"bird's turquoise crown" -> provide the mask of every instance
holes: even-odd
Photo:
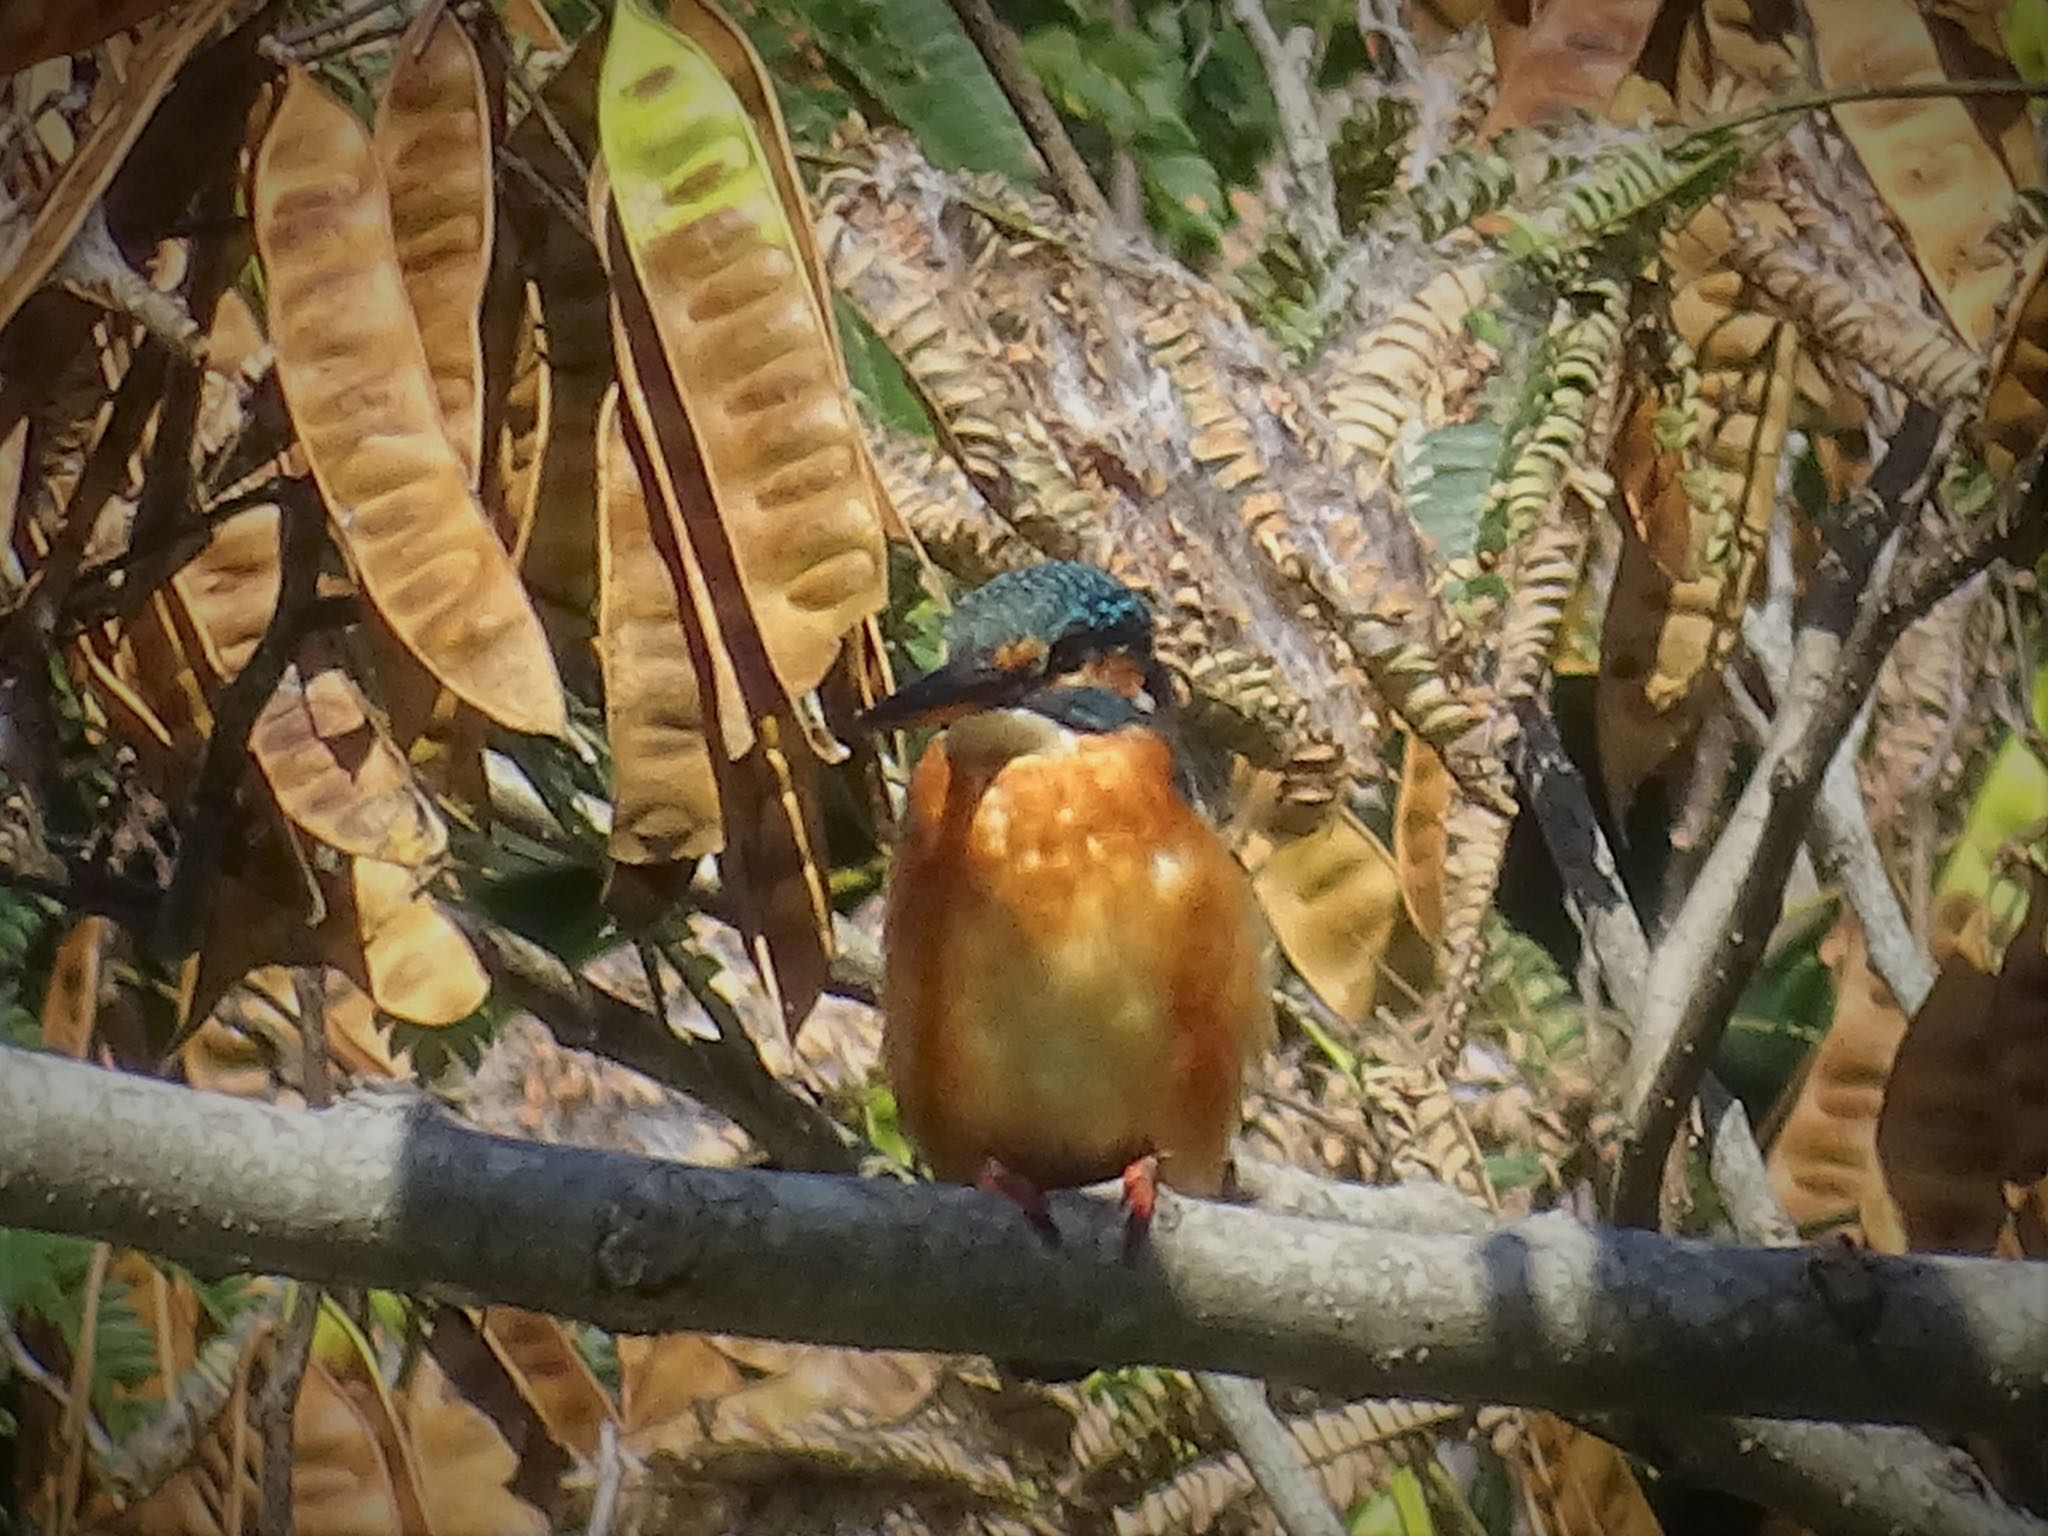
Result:
[[[948,660],[939,668],[903,686],[868,712],[866,723],[877,729],[894,729],[961,710],[1018,706],[1045,709],[1047,686],[1074,673],[1091,660],[1120,653],[1133,659],[1150,682],[1154,703],[1163,696],[1163,681],[1152,654],[1153,615],[1142,597],[1097,566],[1074,561],[1051,561],[1001,574],[964,596],[947,619]],[[1134,717],[1130,704],[1106,711],[1099,700],[1078,698],[1059,702],[1060,715],[1079,707],[1073,726],[1084,729],[1112,729]],[[1093,688],[1068,692],[1099,694]]]
[[[1119,649],[1149,655],[1154,617],[1142,597],[1096,566],[1073,561],[1052,561],[1000,574],[963,597],[946,624],[949,658],[993,657],[1017,641],[1039,641],[1047,648],[1046,675],[1058,675],[1091,655]]]

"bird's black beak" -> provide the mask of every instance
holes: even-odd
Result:
[[[946,724],[964,715],[1013,703],[1027,694],[1038,680],[1034,675],[1002,670],[984,659],[969,656],[956,659],[900,687],[864,713],[856,724],[869,730],[880,732]]]

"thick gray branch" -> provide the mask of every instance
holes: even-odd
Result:
[[[1293,1380],[1354,1395],[1541,1404],[1570,1412],[1734,1413],[1914,1423],[1956,1430],[2037,1421],[2048,1408],[2048,1268],[1989,1260],[1734,1248],[1540,1217],[1474,1235],[1370,1231],[1201,1201],[1167,1200],[1144,1253],[1126,1263],[1120,1211],[1083,1195],[1054,1201],[1065,1243],[1054,1252],[999,1198],[960,1188],[691,1166],[489,1137],[392,1095],[359,1096],[325,1112],[288,1111],[9,1049],[0,1050],[0,1223],[86,1234],[218,1270],[286,1273],[324,1284],[406,1288],[457,1301],[514,1303],[631,1332],[697,1330],[1051,1361],[1148,1362]]]

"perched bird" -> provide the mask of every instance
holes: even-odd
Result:
[[[950,615],[946,664],[882,700],[868,715],[876,729],[943,725],[916,766],[888,888],[884,972],[885,1056],[904,1128],[938,1177],[1008,1193],[1049,1237],[1054,1235],[1043,1193],[1122,1175],[1132,1238],[1144,1235],[1160,1181],[1188,1193],[1218,1193],[1240,1108],[1243,1066],[1271,1037],[1268,934],[1245,873],[1190,799],[1163,719],[1171,694],[1152,649],[1152,618],[1141,598],[1095,566],[1055,561],[1000,576],[968,595]]]

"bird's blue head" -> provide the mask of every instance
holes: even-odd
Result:
[[[1030,708],[1080,729],[1108,729],[1149,711],[1165,699],[1165,678],[1152,652],[1153,617],[1143,598],[1098,567],[1080,562],[1053,561],[1002,574],[964,596],[946,624],[948,655],[944,666],[903,686],[868,712],[867,723],[880,730],[939,723],[987,708]]]

